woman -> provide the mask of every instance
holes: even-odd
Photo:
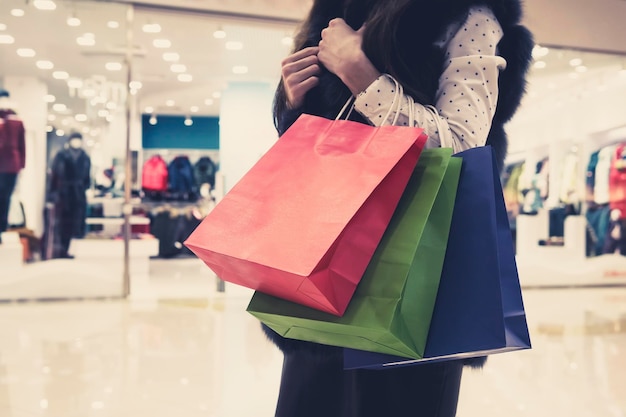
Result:
[[[353,120],[378,126],[385,122],[423,127],[428,137],[427,147],[449,146],[458,151],[487,144],[493,146],[500,168],[506,155],[507,141],[503,126],[513,115],[520,104],[533,45],[532,36],[520,23],[521,7],[519,0],[316,0],[295,41],[295,52],[282,62],[282,79],[276,93],[274,108],[275,123],[280,135],[304,112],[334,119],[350,97],[355,96]],[[265,327],[266,332],[284,353],[285,359],[276,416],[304,417],[309,416],[455,416],[463,365],[481,366],[482,361],[466,362],[455,361],[380,371],[342,371],[342,349],[286,339]],[[413,119],[409,119],[409,107],[415,108]],[[403,94],[398,89],[396,83],[402,86]],[[399,114],[388,110],[393,106]]]

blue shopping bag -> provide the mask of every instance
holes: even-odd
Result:
[[[392,366],[404,366],[446,360],[470,358],[530,348],[531,346],[515,258],[514,248],[495,159],[491,147],[487,146],[468,150],[457,154],[463,161],[443,269],[423,359],[416,360],[350,349],[344,349],[344,369],[382,369]]]

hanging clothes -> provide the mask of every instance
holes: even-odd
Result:
[[[195,180],[193,167],[188,157],[184,155],[181,155],[174,158],[170,163],[168,167],[169,179],[169,189],[174,199],[181,201],[194,201],[197,197],[197,189]]]
[[[166,192],[168,188],[168,169],[167,164],[160,155],[154,155],[144,164],[142,172],[142,188],[146,191]]]
[[[211,190],[215,188],[215,177],[217,170],[217,166],[211,158],[207,156],[203,156],[195,163],[194,168],[194,174],[197,188],[201,188],[202,184],[209,184],[211,189]]]
[[[25,130],[22,122],[12,110],[0,109],[0,234],[8,229],[8,218],[11,196],[15,187],[18,173],[25,167]]]
[[[86,231],[86,210],[87,206],[86,191],[90,185],[91,160],[85,151],[81,148],[66,147],[60,150],[53,160],[50,173],[49,190],[48,200],[54,204],[55,222],[59,234],[53,238],[59,239],[59,245],[54,245],[59,253],[53,253],[53,257],[69,257],[68,250],[72,238],[79,238],[84,236]]]
[[[611,162],[609,176],[609,205],[612,211],[615,210],[619,210],[616,215],[620,219],[626,219],[626,144],[620,144],[615,149]]]

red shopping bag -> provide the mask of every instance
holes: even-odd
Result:
[[[375,127],[351,121],[327,119],[303,114],[216,206],[184,243],[223,280],[247,287],[336,315],[343,314],[388,224],[427,139],[420,128],[392,126]]]

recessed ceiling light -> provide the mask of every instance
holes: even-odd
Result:
[[[55,103],[53,106],[53,110],[57,112],[64,112],[67,110],[67,106],[65,104],[59,103]]]
[[[97,112],[98,116],[104,118],[108,116],[109,115],[109,111],[104,109],[102,109]]]
[[[532,51],[532,54],[533,58],[541,58],[546,56],[549,52],[549,48],[540,46],[541,45],[535,45],[535,46]]]
[[[281,39],[281,43],[286,46],[291,46],[293,43],[293,38],[290,36],[286,36]]]
[[[7,29],[7,28],[6,24],[0,23],[0,31],[3,31]]]
[[[66,21],[67,25],[72,27],[76,27],[81,25],[81,20],[78,18],[74,16],[69,16]]]
[[[46,70],[54,68],[54,64],[50,61],[46,60],[40,60],[36,62],[36,66],[40,69],[42,69]]]
[[[153,42],[153,46],[156,48],[167,48],[171,47],[171,41],[167,39],[154,39]]]
[[[56,135],[60,137],[64,136],[65,135],[65,131],[61,129],[57,129],[56,131]],[[47,406],[47,402],[45,406],[46,407],[41,407],[44,408],[48,407]],[[43,404],[41,405],[43,406]]]
[[[582,73],[587,72],[588,68],[587,67],[583,65],[580,65],[575,68],[575,69],[578,73]]]
[[[142,88],[143,86],[142,82],[138,81],[131,81],[129,84],[129,86],[131,89],[138,90]]]
[[[157,33],[161,32],[161,26],[157,23],[150,23],[148,24],[144,24],[142,28],[142,30],[146,33]]]
[[[212,105],[213,103],[214,105],[214,100],[209,98],[210,99],[205,99],[204,104],[208,106]]]
[[[51,103],[55,102],[56,101],[56,97],[54,95],[48,94],[43,97],[44,102]]]
[[[235,74],[244,74],[248,72],[248,68],[247,66],[239,65],[238,66],[234,66],[231,71]]]
[[[120,71],[122,68],[122,64],[118,62],[108,62],[105,64],[105,68],[109,71]]]
[[[49,134],[50,133],[54,131],[54,127],[50,125],[49,124],[46,128],[46,130]]]
[[[199,111],[199,107],[197,106],[192,106],[191,105],[190,110],[193,113],[197,113]]]
[[[171,107],[173,107],[175,105],[175,101],[170,99],[166,101],[166,106]]]
[[[163,60],[167,61],[168,62],[175,62],[179,60],[180,59],[180,55],[178,53],[172,52],[167,52],[163,54]]]
[[[178,76],[177,77],[180,82],[191,82],[193,79],[192,75],[188,74],[178,74]]]
[[[574,58],[569,61],[570,66],[575,67],[580,66],[582,63],[582,59],[578,58]]]
[[[29,48],[20,48],[18,49],[17,50],[17,55],[21,57],[33,57],[37,54],[36,53],[33,49]]]
[[[67,81],[67,84],[69,88],[79,89],[82,88],[83,84],[83,81],[80,79],[76,78],[72,78]]]
[[[119,22],[112,20],[107,22],[107,27],[113,29],[119,28],[120,25]]]
[[[147,113],[152,113],[154,112],[154,108],[153,107],[147,106],[146,108],[145,106],[144,112]]]
[[[191,117],[187,116],[184,121],[184,125],[187,126],[192,126],[193,124],[193,119],[192,121]]]
[[[215,98],[219,98],[221,97],[221,93],[220,91],[216,91],[212,93],[212,97]]]
[[[33,4],[37,9],[42,10],[55,10],[57,6],[56,5],[54,1],[50,0],[34,0]]]
[[[217,30],[213,32],[213,36],[218,39],[222,39],[226,37],[226,33],[224,30],[220,29]]]
[[[54,79],[65,80],[69,78],[69,74],[65,71],[54,71],[52,75]]]
[[[76,121],[80,122],[84,122],[88,120],[88,118],[86,114],[76,114],[74,117]]]
[[[13,44],[15,41],[14,37],[10,35],[6,34],[0,34],[0,44]]]
[[[156,125],[157,123],[157,119],[155,115],[152,115],[149,120],[150,125]]]
[[[92,33],[86,33],[76,39],[77,44],[81,46],[91,46],[95,45],[96,41],[95,40],[95,35]]]
[[[117,108],[117,104],[115,102],[111,101],[106,103],[106,108],[109,110],[115,110]]]
[[[238,41],[228,41],[227,43],[226,41],[225,48],[228,50],[239,50],[243,49],[243,43]]]
[[[183,73],[187,71],[187,67],[183,64],[173,64],[170,66],[170,70],[175,73]]]
[[[12,16],[17,17],[22,17],[25,15],[25,11],[23,9],[15,8],[10,11],[10,12]]]
[[[546,68],[547,64],[545,61],[536,61],[533,65],[533,67],[537,69],[541,69]]]

